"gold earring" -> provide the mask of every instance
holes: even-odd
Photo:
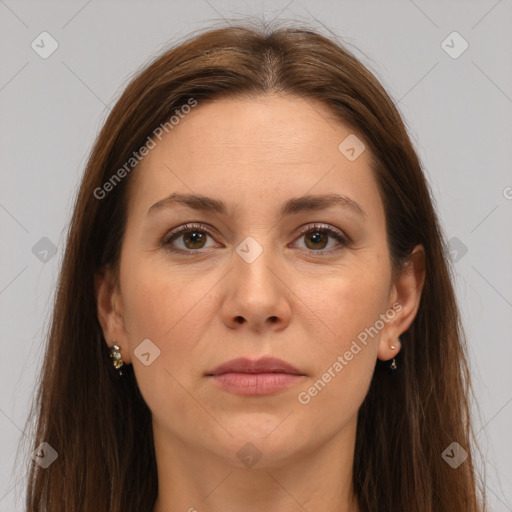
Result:
[[[393,372],[397,370],[397,366],[395,357],[393,357],[392,361],[389,365],[389,369]],[[394,345],[390,345],[390,349],[395,350],[397,347]],[[401,343],[400,338],[398,338],[398,342]]]
[[[110,348],[110,358],[112,359],[114,367],[119,371],[119,375],[123,375],[121,370],[119,370],[124,364],[122,360],[120,349],[120,347],[115,344]],[[115,340],[114,343],[116,343]]]

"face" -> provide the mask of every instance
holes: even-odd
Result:
[[[370,165],[368,148],[354,159],[351,152],[338,147],[353,131],[334,119],[324,105],[294,97],[277,95],[250,99],[224,99],[197,105],[145,158],[132,174],[126,229],[122,245],[119,287],[109,287],[109,272],[98,277],[98,305],[106,342],[120,344],[124,362],[133,365],[138,385],[152,414],[155,436],[174,448],[180,446],[242,467],[244,454],[262,454],[260,466],[272,467],[316,451],[329,440],[354,432],[358,410],[368,390],[377,358],[390,359],[398,352],[390,348],[413,319],[419,299],[407,281],[393,281],[386,234],[384,209]],[[244,357],[245,362],[216,371],[219,365]],[[276,361],[259,362],[260,358],[277,358],[294,367],[295,371]]]

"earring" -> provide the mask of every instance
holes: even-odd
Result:
[[[395,357],[394,356],[390,364],[388,364],[388,367],[391,372],[392,373],[396,371],[397,370],[397,366]],[[397,348],[396,345],[390,345],[390,349],[394,350]],[[399,339],[398,337],[398,342],[401,343],[400,337]]]
[[[112,359],[114,367],[119,371],[119,375],[123,375],[121,370],[119,370],[124,364],[122,360],[120,349],[120,347],[115,344],[110,348],[110,358]]]

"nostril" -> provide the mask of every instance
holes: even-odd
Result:
[[[236,322],[239,323],[243,323],[244,320],[243,317],[239,316],[238,315],[235,319]]]

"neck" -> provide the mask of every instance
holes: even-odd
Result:
[[[261,447],[261,459],[250,468],[235,464],[207,451],[204,447],[193,446],[176,439],[153,423],[154,438],[158,472],[159,492],[153,512],[212,512],[216,511],[231,512],[242,510],[246,512],[289,512],[323,510],[330,512],[359,512],[352,485],[352,469],[355,443],[356,419],[321,447],[317,446],[304,453],[283,453],[264,445],[264,440],[255,442]],[[244,446],[243,442],[235,445]]]

